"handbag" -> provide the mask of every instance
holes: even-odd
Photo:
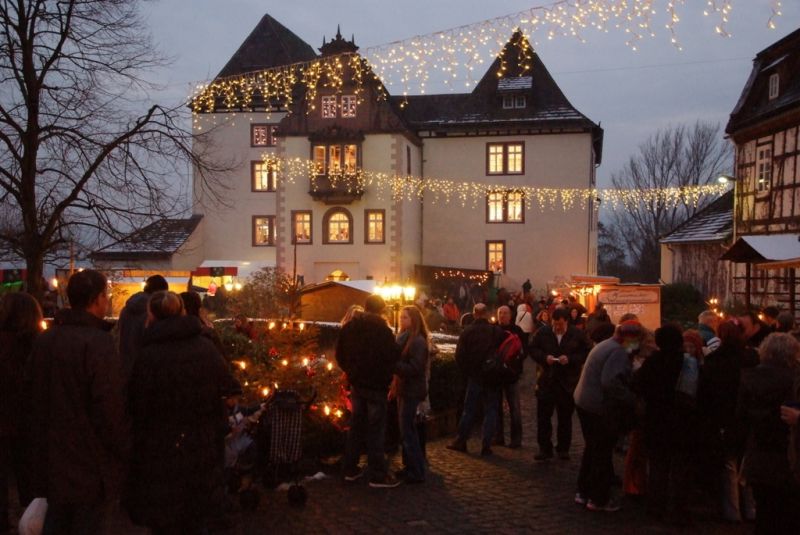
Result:
[[[24,512],[18,524],[19,535],[39,535],[42,533],[48,506],[46,498],[39,497],[32,500]]]

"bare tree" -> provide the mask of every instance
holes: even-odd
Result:
[[[612,175],[612,187],[628,189],[659,189],[703,185],[712,183],[732,165],[731,146],[723,137],[720,125],[698,122],[693,125],[670,126],[657,132],[640,145],[638,153],[632,157],[621,171]],[[660,272],[660,255],[659,238],[674,229],[711,201],[702,197],[696,205],[685,200],[672,203],[656,200],[628,207],[613,213],[610,223],[612,233],[618,237],[624,237],[633,269],[642,282],[657,282]]]
[[[187,188],[175,180],[193,167],[197,186],[217,197],[223,190],[217,175],[231,167],[210,157],[211,145],[193,137],[185,116],[185,104],[170,108],[148,104],[148,92],[157,87],[145,77],[169,62],[156,51],[139,11],[140,0],[0,0],[0,213],[0,247],[25,260],[29,292],[41,296],[43,263],[79,237],[91,236],[95,240],[117,238],[149,219],[180,213]]]

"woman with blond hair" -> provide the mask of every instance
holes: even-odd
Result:
[[[133,520],[137,523],[148,526],[154,533],[203,533],[209,512],[214,511],[214,491],[221,486],[221,457],[226,422],[222,401],[233,379],[223,358],[210,340],[202,333],[202,323],[198,317],[185,314],[182,299],[174,292],[158,291],[151,296],[148,303],[148,315],[142,341],[142,350],[134,365],[129,385],[129,400],[133,437],[133,449],[127,506]]]
[[[398,402],[398,415],[402,440],[404,469],[397,474],[407,483],[422,483],[425,479],[425,463],[416,422],[417,406],[427,397],[427,370],[429,366],[429,331],[422,315],[416,306],[406,306],[401,310],[399,320],[400,332],[397,339],[401,352],[401,357],[395,368],[397,379],[396,389]]]

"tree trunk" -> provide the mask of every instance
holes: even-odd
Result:
[[[27,290],[41,305],[47,286],[43,276],[43,268],[44,261],[42,255],[36,252],[26,256],[25,260],[27,273],[25,279],[25,286]]]

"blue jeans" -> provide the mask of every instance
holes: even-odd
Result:
[[[384,453],[384,444],[387,415],[387,401],[385,397],[381,400],[368,398],[360,395],[354,389],[350,396],[352,406],[351,425],[347,437],[343,467],[345,474],[356,472],[361,451],[361,447],[366,440],[369,472],[372,479],[379,480],[385,477],[387,473],[386,463]]]
[[[417,407],[421,400],[410,398],[401,397],[398,397],[398,416],[402,440],[403,454],[403,460],[407,473],[409,479],[415,479],[420,480],[425,478],[425,459],[421,448],[416,419]]]
[[[468,439],[475,419],[479,401],[484,394],[484,417],[482,433],[482,446],[487,449],[491,443],[495,430],[498,412],[500,387],[485,385],[480,381],[469,377],[467,385],[463,411],[458,429],[458,439],[464,442]]]

